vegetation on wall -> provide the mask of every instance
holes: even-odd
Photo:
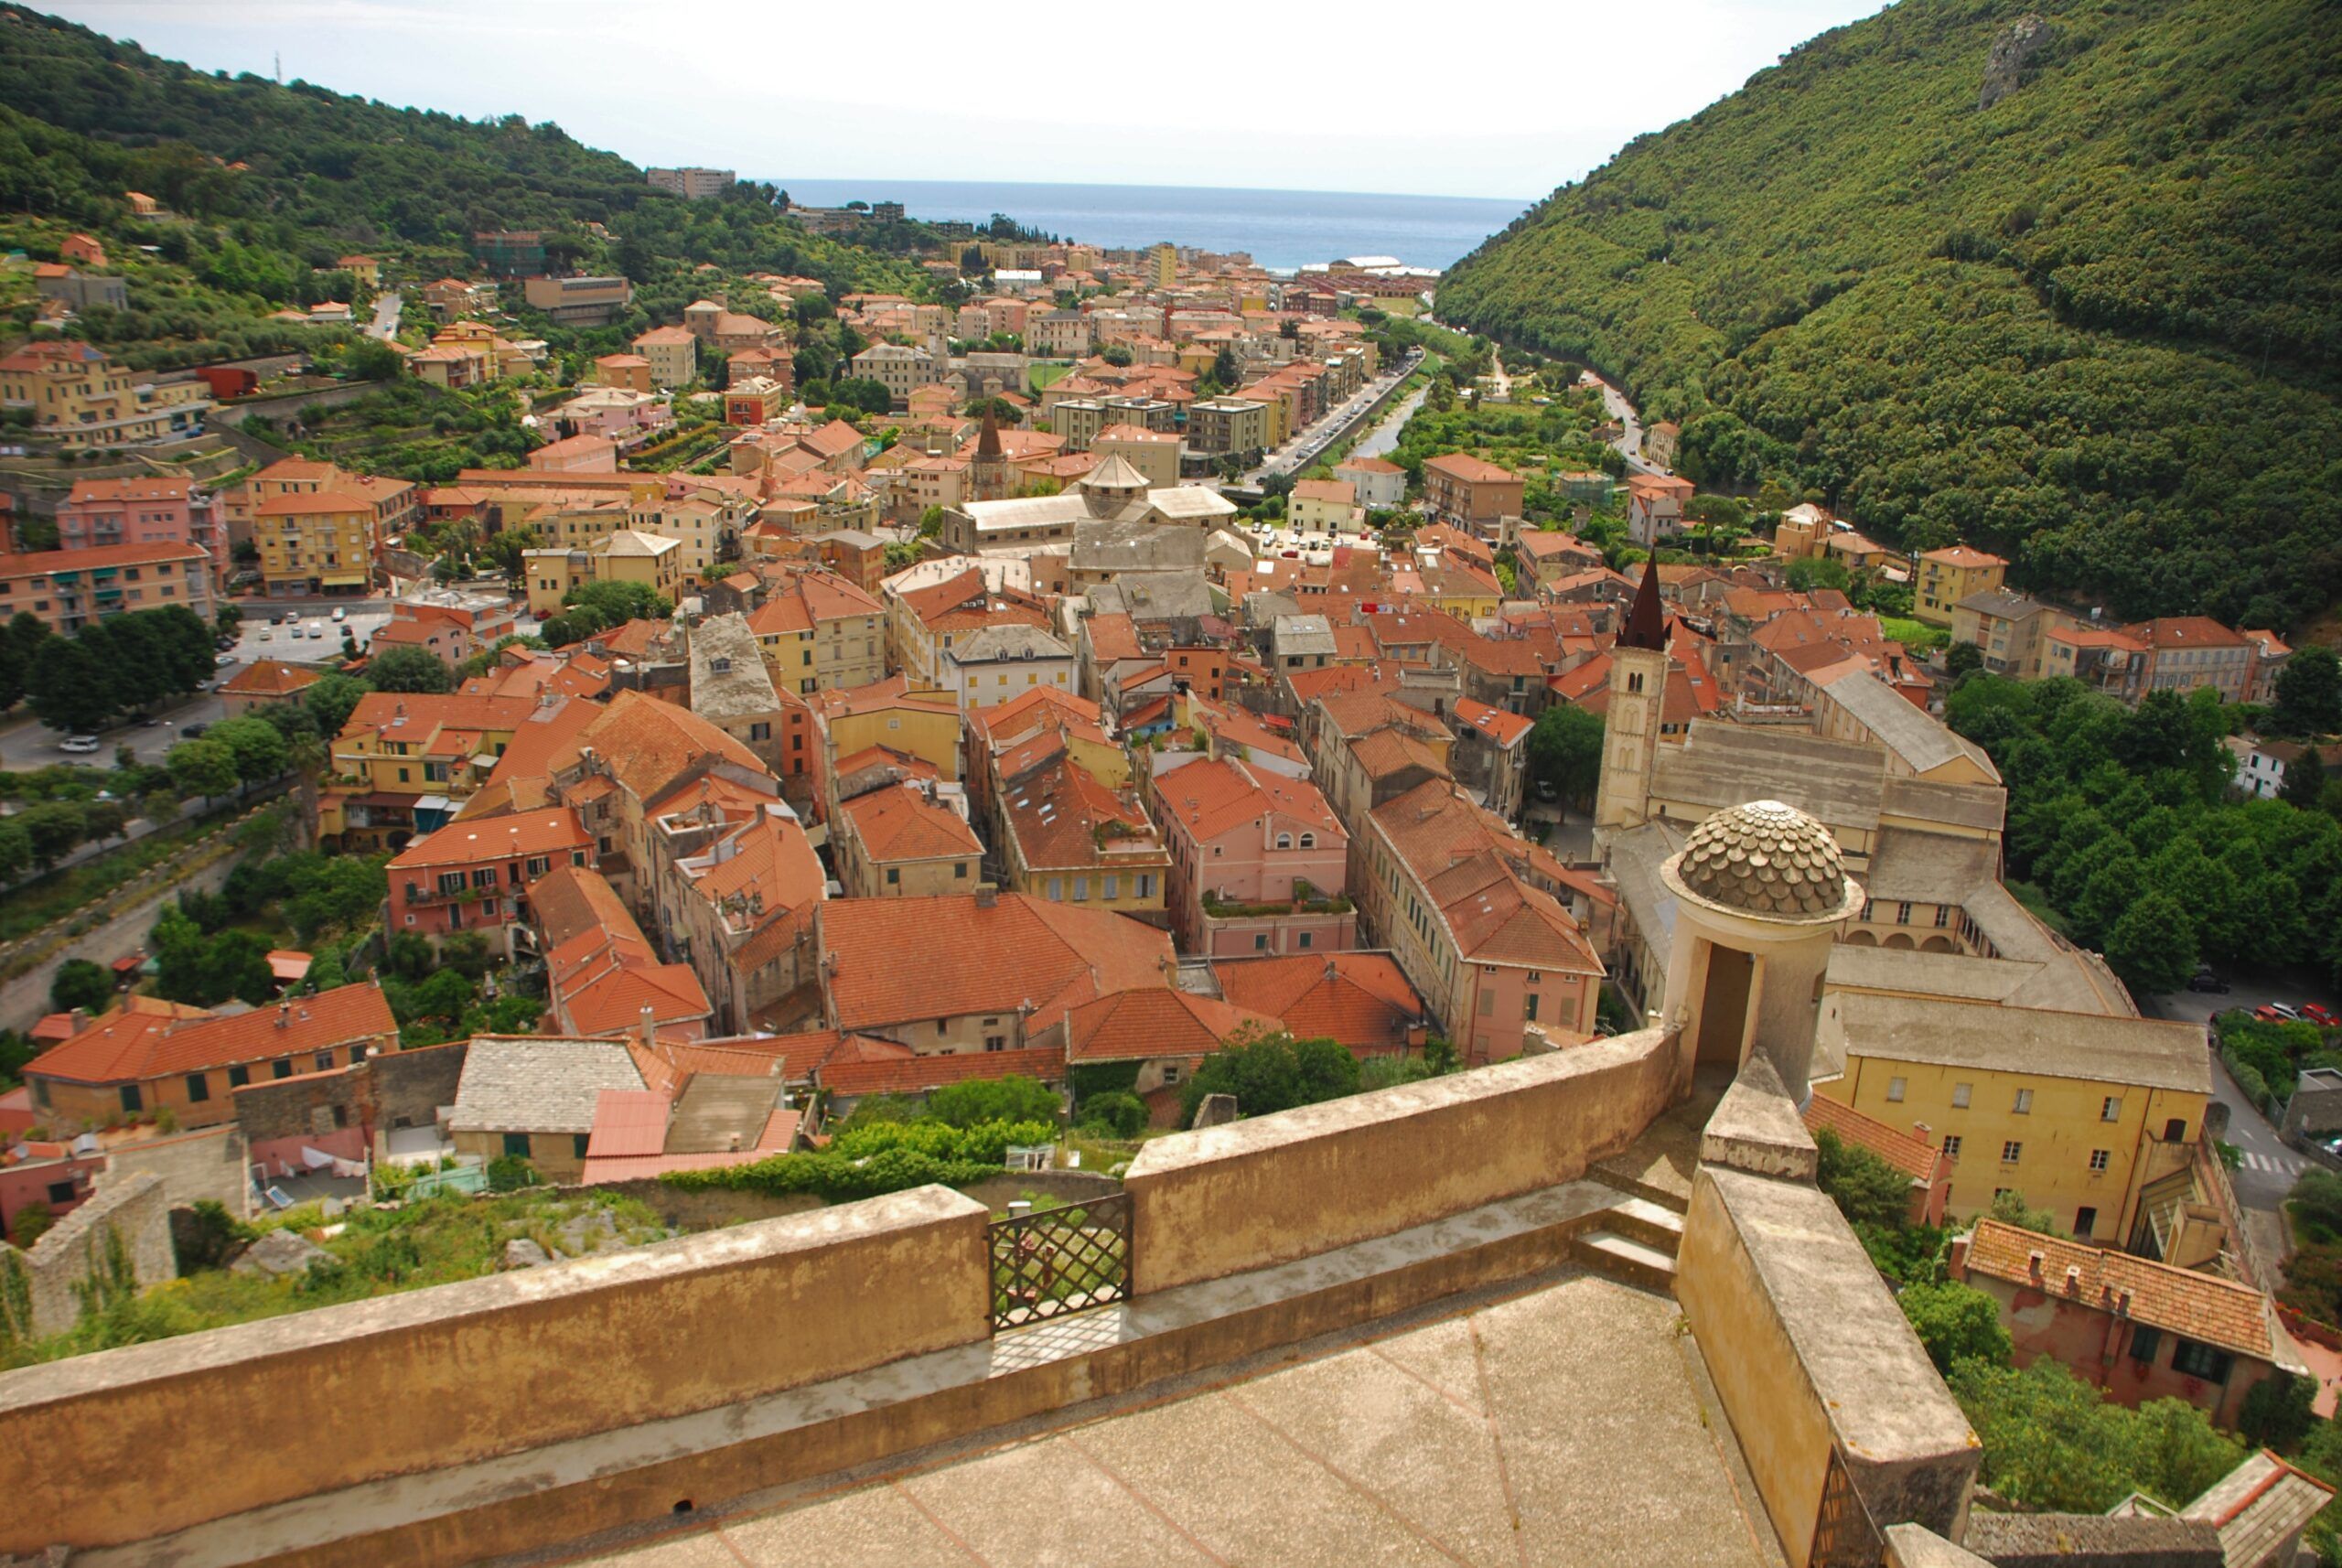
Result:
[[[2150,7],[2090,0],[1906,0],[1875,16],[1821,35],[1697,116],[1634,142],[1580,182],[1561,188],[1449,273],[1438,293],[1444,317],[1621,377],[1651,419],[1681,422],[1680,469],[1704,486],[1750,489],[1768,476],[1819,495],[1869,531],[1915,549],[1965,540],[2013,556],[2019,583],[2101,598],[2124,618],[2204,610],[2233,623],[2287,626],[2326,608],[2342,587],[2342,420],[2333,402],[2342,348],[2342,79],[2336,36],[2315,0],[2186,0]],[[1979,107],[1988,49],[2028,9],[2048,21],[2049,38],[1997,102]]]

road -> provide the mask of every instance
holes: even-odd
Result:
[[[2229,1125],[2225,1140],[2240,1148],[2244,1161],[2232,1176],[2240,1201],[2251,1208],[2275,1211],[2309,1160],[2285,1145],[2266,1118],[2249,1102],[2215,1055],[2211,1060],[2215,1101],[2229,1107]],[[2185,993],[2140,997],[2142,1010],[2153,1015],[2206,1025],[2216,1012],[2240,1005],[2249,1007],[2272,1001],[2297,1006],[2306,1002],[2332,1003],[2333,993],[2309,974],[2279,973],[2231,978],[2234,988],[2229,993]]]
[[[363,329],[367,336],[385,340],[395,338],[399,329],[403,306],[403,295],[395,290],[380,295],[375,302],[373,322]]]
[[[1620,389],[1596,375],[1606,413],[1622,425],[1623,434],[1611,444],[1622,454],[1631,472],[1663,476],[1669,469],[1644,457],[1641,453],[1642,429],[1638,412]]]
[[[76,957],[105,965],[140,951],[163,907],[188,891],[218,891],[242,855],[231,853],[185,880],[124,910],[71,941],[35,969],[0,984],[0,1026],[24,1031],[50,1010],[48,992],[58,968]]]
[[[1372,381],[1345,403],[1314,421],[1288,443],[1269,456],[1261,467],[1244,475],[1240,483],[1255,487],[1265,475],[1298,472],[1306,468],[1338,438],[1338,434],[1363,411],[1388,394],[1422,362],[1421,351],[1412,351],[1408,357]]]
[[[188,724],[209,724],[225,715],[219,696],[203,693],[155,711],[157,722],[148,726],[134,721],[97,734],[102,748],[94,754],[70,755],[57,748],[60,737],[29,716],[0,727],[0,766],[14,772],[66,763],[108,769],[113,766],[116,748],[127,746],[140,763],[157,763]],[[234,672],[232,667],[221,667],[217,677],[223,680]]]

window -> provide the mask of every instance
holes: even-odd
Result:
[[[1534,1022],[1538,1017],[1540,997],[1535,992],[1526,993],[1524,1016],[1526,1021]]]
[[[493,866],[473,870],[471,876],[472,885],[476,887],[493,888],[497,883],[497,874]]]
[[[1957,1160],[1960,1155],[1962,1139],[1959,1134],[1946,1134],[1942,1141],[1942,1153],[1950,1158]]]
[[[1947,927],[1950,922],[1950,909],[1949,906],[1939,906],[1935,909],[1934,923],[1938,928]]]
[[[2096,1209],[2092,1207],[2078,1208],[2074,1228],[2074,1234],[2077,1239],[2089,1239],[2094,1230]]]
[[[135,1113],[143,1110],[143,1098],[140,1087],[134,1084],[126,1084],[120,1087],[119,1095],[122,1109],[126,1112]]]
[[[766,722],[757,722],[750,725],[749,739],[754,742],[759,742],[768,740],[770,736],[770,724]]]
[[[525,867],[527,875],[532,877],[543,875],[550,870],[550,856],[536,856],[527,859]]]
[[[2186,1141],[2187,1125],[2184,1119],[2175,1119],[2167,1121],[2163,1141],[2175,1143]]]
[[[1493,989],[1483,987],[1478,993],[1477,1013],[1484,1017],[1493,1015],[1496,995]]]
[[[2193,1340],[2175,1336],[2175,1347],[2170,1364],[2174,1371],[2214,1383],[2224,1383],[2229,1377],[2234,1359],[2229,1353]]]
[[[1253,937],[1253,946],[1255,951],[1262,951],[1266,950],[1268,943],[1268,939],[1265,933],[1255,933]],[[1482,1006],[1483,1013],[1488,1011],[1488,1007]]]
[[[886,883],[889,886],[899,886],[899,868],[888,867],[886,874]]]
[[[1090,895],[1090,882],[1088,876],[1080,876],[1073,879],[1073,901],[1088,901]]]
[[[201,1073],[188,1075],[186,1082],[188,1099],[190,1103],[200,1103],[208,1101],[209,1097],[208,1075]]]
[[[1970,1083],[1954,1083],[1951,1098],[1951,1105],[1955,1108],[1966,1108],[1970,1105],[1972,1087]]]
[[[1153,886],[1154,879],[1151,874],[1140,874],[1137,880],[1136,897],[1142,899],[1151,897],[1154,890]]]
[[[48,1184],[48,1201],[54,1207],[73,1202],[77,1195],[74,1183],[70,1181]]]
[[[1060,878],[1050,878],[1047,885],[1047,897],[1052,901],[1062,901],[1062,883]]]
[[[2101,1108],[2101,1122],[2111,1122],[2119,1121],[2122,1108],[2122,1099],[2118,1096],[2108,1096],[2103,1099]]]
[[[2029,1114],[2032,1108],[2033,1091],[2030,1088],[2016,1090],[2013,1110],[2014,1114]]]
[[[2134,1326],[2129,1348],[2129,1357],[2143,1365],[2153,1365],[2155,1361],[2160,1343],[2160,1331],[2148,1326]]]
[[[271,1065],[273,1079],[283,1079],[293,1076],[293,1068],[291,1060],[287,1058],[275,1059]]]
[[[988,1035],[983,1037],[983,1049],[988,1052],[1004,1051],[1008,1046],[1005,1035]]]
[[[577,1133],[573,1135],[573,1149],[575,1157],[581,1160],[586,1159],[590,1141],[590,1133]]]
[[[501,1144],[503,1155],[508,1157],[527,1158],[531,1152],[529,1135],[524,1133],[507,1133],[502,1134]]]
[[[316,1053],[314,1060],[316,1069],[319,1071],[328,1071],[334,1068],[334,1051],[329,1048]]]
[[[2004,1142],[2003,1146],[2002,1160],[2004,1164],[2020,1163],[2023,1145],[2021,1141],[2010,1140]]]
[[[1891,1077],[1885,1096],[1889,1102],[1899,1102],[1905,1100],[1907,1090],[1907,1079],[1902,1077]]]
[[[1900,925],[1909,925],[1913,905],[1908,902],[1902,902],[1898,904],[1896,924]]]
[[[1299,847],[1305,850],[1316,847],[1316,836],[1314,832],[1305,832],[1299,837]]]
[[[1293,847],[1293,836],[1288,832],[1281,832],[1276,835],[1275,847],[1280,850],[1286,850]]]
[[[1309,950],[1313,945],[1314,933],[1304,931],[1297,934],[1296,945],[1299,950]]]
[[[229,1067],[227,1076],[230,1088],[242,1087],[250,1082],[250,1069],[248,1065],[236,1065]]]
[[[1164,1067],[1162,1081],[1166,1085],[1175,1084],[1179,1081],[1182,1070],[1181,1067],[1176,1063],[1168,1063]]]

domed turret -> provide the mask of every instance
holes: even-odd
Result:
[[[1677,878],[1686,891],[1728,909],[1753,915],[1799,919],[1844,918],[1847,885],[1842,852],[1828,830],[1806,812],[1775,800],[1758,800],[1718,811],[1694,828],[1675,865]]]

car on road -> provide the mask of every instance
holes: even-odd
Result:
[[[257,640],[264,642],[273,640],[273,632],[269,629],[264,628],[257,633]]]
[[[204,735],[209,726],[202,722],[187,725],[181,732],[186,738],[198,738]]]
[[[2299,1011],[2302,1019],[2326,1028],[2342,1027],[2342,1017],[2321,1004],[2305,1004]]]
[[[331,619],[336,622],[342,622],[347,620],[349,612],[347,607],[336,607],[331,613]]]
[[[310,639],[320,639],[324,638],[325,632],[323,623],[312,620],[306,627],[306,634]]]
[[[2291,1006],[2277,1003],[2268,1003],[2256,1007],[2253,1015],[2258,1020],[2271,1023],[2300,1021],[2300,1015]]]
[[[75,754],[85,754],[95,753],[102,749],[102,743],[97,737],[89,736],[74,736],[59,742],[59,750]]]
[[[2187,988],[2190,992],[2218,993],[2227,993],[2230,988],[2227,983],[2208,968],[2199,968],[2188,980]]]

